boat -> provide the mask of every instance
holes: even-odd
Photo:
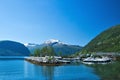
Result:
[[[103,57],[99,58],[100,57],[92,58],[94,57],[89,57],[84,59],[83,58],[83,62],[89,62],[98,63],[111,62],[111,58],[107,57]]]

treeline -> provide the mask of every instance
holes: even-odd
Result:
[[[39,57],[50,56],[54,56],[56,54],[53,48],[54,47],[48,46],[46,46],[41,49],[39,49],[39,48],[35,50],[33,54],[30,55],[32,56]]]
[[[67,57],[71,57],[71,55],[63,55],[63,54],[60,50],[57,54],[55,51],[53,47],[49,46],[46,46],[41,49],[41,48],[36,49],[32,54],[31,52],[31,56],[39,57],[52,56],[56,56]]]

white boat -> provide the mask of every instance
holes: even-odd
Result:
[[[97,58],[89,57],[87,58],[86,58],[82,61],[85,62],[110,62],[111,60],[111,58],[105,57],[100,58],[96,57]]]

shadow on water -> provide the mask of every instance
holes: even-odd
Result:
[[[120,62],[111,62],[113,63],[103,64],[99,64],[87,65],[94,68],[96,72],[102,79],[103,80],[120,80]]]

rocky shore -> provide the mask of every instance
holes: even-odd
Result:
[[[61,57],[52,57],[46,56],[44,57],[29,57],[25,59],[25,60],[34,64],[36,64],[44,66],[57,66],[65,64],[70,64],[70,61],[64,60],[63,61]]]

